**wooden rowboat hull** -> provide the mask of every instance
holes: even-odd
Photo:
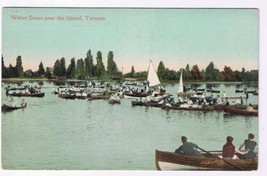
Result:
[[[186,156],[174,153],[175,152],[169,152],[156,150],[155,152],[155,156],[156,168],[159,170],[238,170],[237,168],[232,166],[233,165],[247,171],[250,170],[257,170],[258,162],[257,160],[251,159],[227,159],[229,160],[212,157],[196,157]]]
[[[23,106],[15,107],[17,106],[13,107],[15,106],[9,106],[5,104],[2,105],[2,111],[10,111],[20,109],[26,108],[27,104],[26,102]]]
[[[224,111],[231,114],[244,115],[254,116],[258,116],[258,112],[257,110],[253,111],[248,111],[245,109],[240,109],[229,106],[223,106]]]

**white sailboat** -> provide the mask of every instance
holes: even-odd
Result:
[[[178,94],[180,94],[184,92],[183,82],[183,78],[182,77],[183,73],[181,70],[180,80],[179,81]]]
[[[148,73],[147,80],[149,84],[149,87],[158,86],[156,85],[161,85],[160,81],[159,80],[158,76],[153,66],[153,64],[151,60],[150,60],[149,64]]]
[[[124,93],[124,97],[127,98],[139,98],[153,96],[153,97],[157,97],[162,95],[165,94],[165,90],[162,85],[154,68],[152,61],[150,59],[148,70],[148,74],[147,79],[148,85],[146,87],[146,92],[136,92]]]
[[[149,86],[149,87],[153,87],[155,88],[156,86],[156,91],[154,88],[153,92],[154,96],[162,95],[165,94],[165,90],[162,85],[159,79],[155,69],[154,68],[152,61],[150,60],[149,64],[148,73],[147,79]]]
[[[178,97],[183,97],[184,98],[192,96],[194,93],[192,92],[184,92],[183,77],[183,73],[181,69],[181,73],[178,87],[178,92],[177,93]]]

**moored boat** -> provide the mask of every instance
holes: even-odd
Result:
[[[173,152],[162,151],[156,150],[155,153],[155,160],[156,168],[159,170],[247,170],[245,171],[253,170],[257,170],[258,164],[258,160],[256,159],[224,159],[220,158],[219,159],[218,154],[211,155],[213,156],[204,154],[205,157],[196,157],[188,156],[177,154]]]
[[[223,106],[224,111],[231,114],[244,115],[258,116],[258,110],[255,110],[255,109],[251,111],[249,111],[246,109],[241,109],[229,106],[225,106],[227,105]]]

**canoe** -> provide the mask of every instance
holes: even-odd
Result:
[[[165,104],[161,106],[162,109],[169,110],[169,109],[176,110],[181,110],[196,111],[209,111],[214,110],[212,106],[194,106],[182,107],[179,105],[172,105],[170,106]]]
[[[156,150],[155,153],[155,160],[156,168],[159,170],[247,170],[245,171],[253,170],[257,170],[258,163],[258,159],[222,159],[218,158],[218,155],[213,157],[209,155],[204,155],[207,157],[196,157],[188,156],[177,154],[173,152],[162,151]]]
[[[132,93],[124,93],[124,98],[136,98],[134,99],[139,98],[146,97],[152,95],[152,93],[143,93],[136,92]]]
[[[12,92],[12,93],[7,94],[11,96],[22,97],[44,97],[45,93],[40,92],[42,93],[23,93],[19,92],[21,93]]]
[[[2,106],[2,111],[10,111],[14,110],[21,109],[25,108],[27,106],[27,102],[26,104],[25,102],[23,106],[11,106],[4,104]]]
[[[110,95],[92,95],[88,97],[88,100],[98,100],[103,99],[101,100],[106,100],[110,98]]]
[[[258,116],[258,110],[248,111],[245,109],[241,109],[229,106],[223,106],[224,111],[231,114],[244,115]]]

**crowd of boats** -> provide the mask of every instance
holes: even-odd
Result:
[[[121,104],[121,98],[130,99],[132,106],[140,106],[157,107],[168,110],[172,109],[175,110],[193,110],[200,111],[223,110],[227,112],[246,115],[258,115],[257,104],[252,106],[253,109],[248,109],[247,99],[249,94],[253,94],[254,91],[246,92],[233,97],[226,96],[225,91],[223,94],[210,92],[210,89],[186,88],[186,91],[180,92],[175,95],[169,93],[159,84],[155,86],[150,86],[148,81],[131,82],[127,81],[123,82],[109,82],[89,81],[87,85],[71,86],[59,86],[50,91],[59,98],[68,99],[99,100],[101,99],[106,101],[111,104]],[[12,97],[44,97],[45,94],[40,87],[36,86],[25,85],[18,87],[6,87],[6,95]],[[5,110],[9,105],[10,109],[15,109],[24,108],[27,106],[12,106],[5,103]],[[220,90],[216,90],[217,93]]]
[[[67,86],[58,86],[51,92],[60,98],[67,99],[79,99],[97,100],[101,99],[106,101],[111,104],[120,104],[122,98],[131,99],[131,106],[140,106],[159,107],[163,109],[184,110],[209,111],[214,110],[223,110],[230,113],[245,115],[252,115],[257,116],[258,114],[257,105],[249,106],[247,101],[249,94],[257,95],[257,91],[255,90],[250,91],[245,88],[243,90],[237,89],[235,94],[238,96],[231,97],[227,96],[225,91],[216,90],[213,86],[209,86],[207,89],[194,86],[193,84],[189,87],[185,87],[183,83],[182,75],[181,73],[177,95],[169,94],[164,88],[160,82],[151,62],[150,63],[147,80],[143,81],[104,82],[96,80],[92,81],[87,81],[85,85]],[[25,97],[44,97],[45,93],[41,91],[41,87],[39,86],[24,85],[19,87],[6,87],[6,96]],[[5,104],[5,109],[15,109],[24,108],[27,106],[13,106]]]

